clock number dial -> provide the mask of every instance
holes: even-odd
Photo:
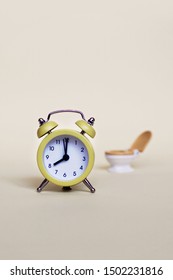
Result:
[[[73,180],[81,176],[87,167],[89,159],[88,156],[88,152],[87,148],[82,141],[74,136],[70,135],[59,135],[52,139],[45,147],[43,157],[44,165],[48,173],[57,180],[66,182],[67,181]]]

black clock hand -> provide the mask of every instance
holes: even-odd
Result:
[[[64,156],[63,158],[57,161],[53,164],[54,166],[64,161]]]
[[[66,139],[63,139],[64,150],[64,154],[67,155],[67,150],[68,146],[69,138],[64,138]]]
[[[68,146],[69,138],[64,138],[66,139],[63,139],[64,153],[64,154],[63,158],[57,161],[53,164],[54,166],[64,161],[70,160],[69,159],[69,155],[67,154],[67,150]]]
[[[53,164],[54,166],[64,161],[68,161],[69,159],[69,155],[65,154],[62,159],[61,159],[57,161]]]

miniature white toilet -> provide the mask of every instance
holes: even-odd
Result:
[[[107,151],[105,152],[105,156],[110,165],[110,166],[108,169],[108,171],[118,173],[128,173],[133,171],[134,169],[131,165],[133,161],[137,158],[140,153],[143,152],[150,139],[152,135],[150,131],[146,131],[141,134],[138,137],[128,150],[113,150]]]
[[[124,153],[115,154],[111,153],[114,151],[106,152],[105,155],[107,160],[110,164],[110,166],[108,169],[108,171],[112,172],[121,173],[126,173],[131,172],[134,170],[132,166],[131,165],[132,161],[139,155],[139,151],[137,150],[132,151],[128,150],[127,151],[123,151]],[[122,152],[120,151],[115,151],[118,152]]]

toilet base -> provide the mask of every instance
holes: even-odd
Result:
[[[116,166],[112,166],[108,168],[108,171],[114,173],[129,173],[134,171],[133,167],[132,167],[129,165],[114,165]]]

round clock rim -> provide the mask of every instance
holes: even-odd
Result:
[[[91,171],[93,167],[95,158],[94,150],[91,144],[87,138],[79,132],[74,130],[66,129],[59,129],[61,130],[54,131],[49,134],[43,139],[38,148],[37,155],[37,163],[41,173],[47,180],[59,186],[72,186],[77,184],[83,181],[88,175]],[[62,181],[55,178],[50,175],[47,171],[44,165],[43,156],[44,150],[47,144],[54,138],[58,136],[63,136],[61,135],[66,135],[73,136],[77,138],[84,144],[87,149],[88,155],[88,164],[82,175],[75,179],[67,181]]]

